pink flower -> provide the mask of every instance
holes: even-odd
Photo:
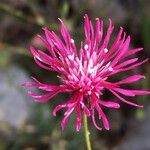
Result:
[[[110,77],[116,74],[121,72],[125,72],[135,68],[146,62],[148,59],[139,62],[137,58],[128,57],[142,50],[142,48],[138,48],[129,50],[130,36],[126,36],[126,34],[121,27],[116,38],[111,46],[108,46],[114,27],[112,24],[111,20],[109,20],[109,26],[107,32],[105,36],[103,34],[103,21],[96,17],[95,30],[92,23],[86,14],[84,17],[84,23],[85,41],[81,45],[79,52],[76,48],[75,42],[72,38],[67,28],[61,20],[59,19],[61,23],[61,29],[60,29],[63,40],[54,32],[44,28],[45,37],[38,35],[48,51],[46,52],[31,47],[31,52],[33,56],[36,63],[41,67],[45,69],[51,71],[55,71],[61,75],[57,77],[59,77],[62,83],[61,85],[54,85],[44,84],[33,78],[34,82],[27,82],[22,85],[27,86],[36,87],[42,90],[47,92],[47,94],[35,94],[30,91],[27,93],[34,98],[35,102],[47,102],[51,100],[56,94],[64,92],[67,93],[71,93],[72,97],[64,103],[59,105],[54,109],[53,113],[54,117],[58,111],[64,108],[68,108],[64,114],[64,117],[61,123],[62,129],[65,127],[69,117],[73,111],[76,111],[77,116],[76,121],[76,130],[79,131],[81,127],[82,117],[82,112],[84,112],[87,117],[91,117],[94,124],[97,129],[101,130],[102,128],[97,125],[95,117],[95,112],[97,112],[100,120],[102,120],[104,126],[106,130],[110,129],[109,123],[105,114],[102,109],[102,105],[108,108],[120,109],[120,105],[115,102],[106,100],[102,100],[103,91],[106,89],[109,91],[120,100],[130,105],[138,107],[144,107],[141,105],[139,105],[124,98],[124,96],[132,97],[137,95],[141,95],[150,94],[150,91],[138,90],[125,89],[120,86],[135,82],[141,79],[146,78],[142,75],[136,74],[128,77],[120,81],[116,82],[109,82]]]

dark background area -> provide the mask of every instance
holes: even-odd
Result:
[[[71,118],[65,130],[61,131],[60,123],[63,113],[59,113],[59,115],[56,119],[52,115],[52,110],[56,104],[65,99],[65,95],[59,95],[53,98],[51,102],[43,104],[34,103],[31,98],[27,95],[27,90],[20,85],[26,81],[31,81],[31,75],[46,83],[60,84],[55,73],[46,71],[36,65],[29,51],[29,45],[34,45],[41,46],[41,42],[34,36],[38,33],[42,34],[42,27],[46,26],[51,30],[53,30],[59,33],[59,24],[58,17],[62,19],[68,27],[76,42],[80,45],[80,42],[84,39],[83,32],[83,18],[84,14],[87,14],[94,20],[97,16],[105,21],[105,30],[108,26],[108,18],[111,18],[115,25],[114,38],[117,33],[121,25],[132,38],[130,47],[144,47],[144,51],[134,56],[142,59],[150,56],[150,0],[67,0],[1,0],[0,3],[0,150],[76,150],[74,149],[82,150],[86,149],[83,134],[82,136],[83,129],[79,132],[75,132],[75,114],[71,115]],[[94,128],[93,124],[89,119],[89,124],[91,133],[93,149],[96,150],[146,150],[150,149],[150,103],[149,96],[141,96],[133,98],[136,102],[144,104],[144,109],[140,109],[129,106],[123,103],[120,110],[105,110],[111,125],[111,131],[106,131],[104,130],[101,132]],[[136,68],[131,72],[122,74],[121,79],[131,73],[135,73],[144,74],[148,78],[130,86],[131,88],[144,89],[150,89],[150,63],[148,62],[140,67]],[[106,92],[106,98],[109,95]],[[109,96],[111,98],[116,99],[113,97]]]

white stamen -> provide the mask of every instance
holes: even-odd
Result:
[[[44,61],[38,56],[36,55],[35,54],[34,58],[40,60],[42,62]]]
[[[71,38],[71,43],[74,44],[74,40],[72,39]]]
[[[81,89],[78,91],[82,92],[84,90]]]
[[[98,98],[99,96],[99,95],[96,91],[95,93]]]
[[[108,51],[107,47],[106,49],[105,47],[104,52],[107,53]]]
[[[111,65],[108,69],[109,71],[113,71],[113,67],[112,69]]]
[[[94,86],[92,84],[91,89],[94,89]]]
[[[73,80],[73,77],[70,75],[68,75],[68,78],[69,80]]]
[[[60,67],[60,70],[64,71],[64,68],[62,67]]]
[[[89,62],[89,67],[93,67],[93,59],[90,59]]]
[[[72,76],[75,82],[76,81],[77,82],[79,80],[73,73]]]
[[[84,46],[85,51],[86,50],[90,47],[86,44]]]
[[[88,73],[91,74],[93,73],[93,68],[88,68]]]
[[[70,60],[74,60],[74,54],[70,55],[68,55],[68,57]]]
[[[59,77],[61,76],[57,75],[58,78],[61,78]]]
[[[87,92],[90,96],[92,92],[90,91]]]
[[[108,62],[105,66],[105,68],[109,67],[111,62],[112,61]]]
[[[87,72],[91,74],[93,71],[93,60],[90,58],[87,70]]]

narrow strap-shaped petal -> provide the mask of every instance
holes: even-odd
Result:
[[[40,61],[38,60],[40,59],[34,58],[35,61],[37,65],[46,70],[53,71],[55,70],[53,69],[49,66],[47,66]]]
[[[142,90],[129,90],[132,92],[136,95],[146,95],[150,94],[150,91]]]
[[[92,107],[95,107],[99,115],[99,119],[103,118],[102,119],[103,123],[106,130],[109,130],[110,128],[109,123],[106,116],[99,105],[99,101],[100,101],[96,95],[94,94],[91,95],[92,104],[93,102]]]
[[[108,53],[109,57],[116,49],[117,47],[118,49],[118,45],[120,42],[123,31],[123,28],[121,26],[118,34],[115,40]]]
[[[107,118],[100,106],[97,104],[96,107],[97,110],[102,119],[105,129],[108,130],[110,129],[110,126]]]
[[[62,67],[61,63],[57,60],[59,59],[54,58],[56,59],[50,57],[50,56],[43,52],[44,51],[38,50],[37,50],[33,47],[30,48],[32,54],[34,57],[35,62],[41,67],[47,70],[54,70],[58,72],[60,72],[59,69],[60,68]]]
[[[35,48],[31,46],[30,49],[31,52],[34,57],[40,59],[40,58],[39,54]]]
[[[48,64],[47,59],[49,59],[49,56],[45,57],[41,57],[41,54],[40,56],[39,51],[37,51],[34,47],[30,47],[31,52],[34,57],[34,59],[38,61],[39,62],[41,62],[49,65],[49,62]],[[41,64],[40,66],[42,66]]]
[[[106,101],[99,99],[98,103],[106,107],[111,108],[115,108],[116,109],[120,108],[120,105],[118,103],[110,101]]]
[[[38,87],[39,89],[49,92],[54,91],[60,89],[62,89],[58,86],[46,85],[42,85]],[[63,89],[62,90],[63,92]]]
[[[115,84],[111,83],[107,81],[101,81],[100,84],[100,86],[102,86],[108,89],[112,89],[116,87],[119,87]]]
[[[142,90],[131,90],[119,88],[114,88],[112,89],[124,95],[129,96],[142,95],[150,94],[150,91]]]
[[[113,90],[118,92],[124,95],[129,96],[141,95],[145,95],[150,94],[150,91],[142,90],[130,90],[118,88],[114,88]]]
[[[64,44],[60,38],[59,38],[57,34],[54,34],[56,33],[52,31],[51,34],[53,43],[56,47],[59,52],[60,52],[62,56],[66,56],[67,55],[67,51],[65,46],[64,45]]]
[[[119,69],[125,67],[134,63],[138,60],[138,58],[135,58],[127,60],[122,63],[121,63],[116,66],[115,65],[115,69]]]
[[[88,118],[91,114],[87,106],[85,105],[83,101],[80,102],[82,108],[83,108],[84,113],[87,115]]]
[[[125,57],[132,55],[144,49],[142,48],[134,48],[136,49],[129,50],[125,55]]]
[[[120,88],[113,88],[113,90],[122,94],[126,96],[135,96],[135,93],[130,90],[128,90]]]
[[[133,106],[139,107],[143,107],[143,105],[140,105],[127,100],[123,98],[118,94],[112,90],[110,89],[109,89],[116,97],[125,103],[126,103]]]
[[[67,46],[69,52],[71,49],[71,37],[69,32],[67,28],[61,19],[59,17],[59,21],[61,22],[61,29],[60,30],[64,40]]]
[[[66,125],[66,124],[68,120],[68,118],[73,111],[75,109],[76,109],[76,106],[77,108],[76,112],[77,111],[78,116],[79,115],[78,117],[78,122],[79,120],[78,124],[78,128],[76,129],[80,129],[80,125],[79,124],[81,120],[81,115],[80,117],[81,114],[78,113],[80,113],[80,109],[79,111],[78,109],[77,105],[78,107],[80,100],[81,102],[83,98],[83,94],[79,92],[76,94],[76,92],[73,99],[74,103],[70,105],[68,103],[68,107],[67,105],[68,109],[64,114],[65,117],[63,119],[61,123],[62,129],[63,130]]]
[[[111,35],[114,28],[114,25],[113,27],[112,22],[110,18],[109,20],[109,26],[104,40],[103,44],[99,50],[100,51],[101,51],[105,48],[107,48],[110,38]]]
[[[28,94],[33,97],[35,102],[45,103],[46,102],[50,101],[52,97],[54,97],[57,93],[58,95],[58,91],[47,93],[49,94],[43,94],[41,95],[33,93],[30,91],[29,90]]]
[[[149,60],[147,59],[145,59],[145,60],[134,64],[128,67],[127,67],[120,69],[114,71],[109,73],[108,76],[110,76],[114,74],[126,71],[130,70],[139,66],[143,64]]]
[[[108,51],[105,56],[105,61],[107,61],[111,60],[111,57],[112,59],[115,55],[116,57],[116,53],[117,54],[119,50],[118,50],[121,43],[121,37],[123,32],[123,28],[120,28],[120,30],[118,34],[116,39],[111,47]]]
[[[126,71],[132,69],[141,65],[148,61],[148,59],[145,59],[145,60],[130,66],[123,69],[122,71]]]
[[[76,107],[71,106],[73,107],[67,108],[69,109],[65,112],[65,116],[62,120],[61,125],[63,131],[68,121],[70,115],[73,111],[75,108]]]
[[[38,53],[40,58],[40,61],[44,62],[44,63],[52,66],[52,65],[54,62],[52,58],[48,55],[42,51],[41,50],[37,50]]]
[[[48,40],[46,40],[40,35],[38,35],[38,39],[39,37],[40,39],[46,47],[49,52],[51,55],[51,56],[56,57],[54,49],[54,45],[52,41],[52,38],[50,36],[50,30],[49,32],[47,28],[43,28],[43,29],[45,33],[46,39]]]
[[[90,32],[90,23],[88,15],[85,15],[84,18],[84,27],[85,35],[88,43],[90,40],[91,35]]]
[[[56,113],[63,108],[72,106],[72,104],[73,106],[77,97],[77,93],[75,93],[68,101],[62,104],[56,106],[53,111],[53,115],[56,116]]]
[[[90,20],[90,24],[91,34],[91,49],[89,49],[93,52],[94,49],[93,49],[95,41],[94,40],[94,30],[92,22]]]
[[[141,79],[145,78],[145,76],[141,75],[135,75],[128,77],[120,81],[114,83],[118,85],[122,84],[126,84],[135,82]]]
[[[56,58],[51,58],[50,56],[43,52],[39,50],[38,51],[38,52],[40,56],[40,57],[43,61],[41,62],[45,62],[44,63],[51,66],[51,68],[57,69],[57,67],[62,68],[60,67],[64,67],[63,66],[60,61]]]
[[[51,44],[47,42],[41,35],[37,35],[38,38],[42,41],[44,45],[51,54],[52,54],[52,45],[49,45]]]
[[[124,55],[128,49],[130,42],[130,37],[129,35],[124,43],[123,47],[122,47],[118,53],[118,54],[114,59],[112,63],[112,66],[116,65]]]
[[[56,113],[63,108],[64,108],[68,105],[66,104],[62,104],[57,106],[56,106],[54,110],[53,111],[53,116],[56,116]]]
[[[124,42],[126,46],[125,45],[126,49],[125,51],[119,59],[124,59],[125,57],[125,55],[128,51],[131,39],[131,38],[132,37],[128,36],[126,41]]]
[[[35,87],[39,87],[39,84],[35,82],[26,82],[21,85],[24,86]]]
[[[99,44],[101,41],[103,33],[103,22],[98,19],[100,18],[96,18],[96,23],[95,36],[96,42]]]
[[[94,125],[98,130],[102,130],[102,128],[97,125],[95,118],[95,110],[92,106],[92,120]]]
[[[41,83],[33,82],[24,82],[26,83],[22,84],[22,86],[35,87],[39,88],[39,89],[50,92],[55,91],[59,89],[62,89],[63,92],[63,88],[62,88],[59,86],[49,85]]]
[[[80,105],[78,104],[76,107],[77,116],[76,121],[76,131],[79,131],[81,127],[82,117]]]

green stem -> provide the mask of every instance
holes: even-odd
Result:
[[[85,113],[83,113],[83,120],[84,130],[84,134],[87,148],[87,150],[92,150],[91,146],[90,137],[90,133],[88,128],[87,115],[86,117]]]

